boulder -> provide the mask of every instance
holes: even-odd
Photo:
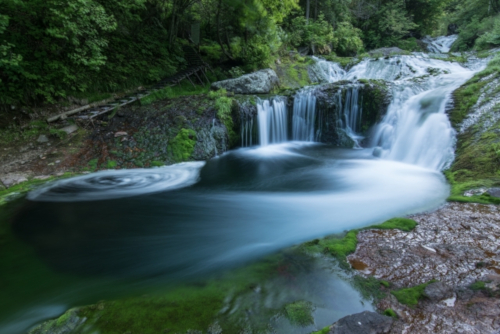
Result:
[[[332,325],[328,334],[379,334],[388,333],[394,321],[392,317],[385,316],[374,312],[364,311],[364,312],[355,314],[342,318]]]
[[[425,296],[434,301],[438,301],[442,300],[446,298],[452,297],[453,294],[451,290],[448,286],[441,282],[438,282],[429,284],[425,287],[424,294]]]
[[[279,79],[276,73],[271,69],[265,69],[253,73],[247,74],[237,78],[220,81],[212,83],[211,89],[215,90],[222,89],[238,94],[266,94],[270,93],[272,89],[279,85]]]
[[[37,140],[38,143],[45,143],[49,142],[49,140],[46,135],[40,135]]]
[[[500,188],[491,188],[489,189],[488,189],[487,193],[491,196],[495,197],[500,198]]]
[[[370,56],[375,57],[385,57],[397,55],[403,55],[407,54],[407,52],[397,47],[384,47],[386,48],[381,48],[370,51],[369,52]]]

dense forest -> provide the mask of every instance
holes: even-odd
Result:
[[[33,105],[56,102],[65,97],[116,91],[151,83],[175,73],[186,66],[183,47],[189,45],[196,47],[209,63],[214,65],[225,62],[238,69],[235,74],[268,67],[274,60],[292,50],[320,54],[335,54],[339,56],[353,56],[378,47],[395,46],[411,51],[418,50],[418,39],[426,35],[440,35],[457,32],[460,36],[452,51],[489,48],[500,44],[500,0],[243,0],[30,0],[3,0],[0,5],[0,105],[4,106]]]

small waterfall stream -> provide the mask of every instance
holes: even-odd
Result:
[[[261,146],[265,146],[271,144],[284,142],[288,140],[288,129],[287,125],[288,113],[284,98],[276,97],[270,100],[259,100],[257,103],[258,117],[259,137]]]
[[[298,141],[315,141],[317,140],[315,124],[316,118],[316,97],[314,94],[314,90],[310,88],[305,88],[296,94],[294,99],[292,125],[293,128],[292,133],[292,139]]]

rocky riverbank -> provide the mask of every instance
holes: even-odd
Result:
[[[448,203],[435,212],[410,216],[419,224],[412,232],[404,232],[400,230],[367,230],[358,233],[358,246],[355,253],[347,257],[350,264],[364,277],[373,276],[378,279],[390,282],[393,293],[389,294],[377,304],[380,311],[392,309],[399,318],[387,333],[497,333],[500,329],[500,240],[500,212],[497,206],[468,203]],[[404,291],[405,295],[396,291]],[[405,291],[404,288],[414,288]]]

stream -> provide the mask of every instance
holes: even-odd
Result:
[[[57,279],[45,282],[25,293],[19,293],[19,300],[0,307],[0,333],[25,333],[28,328],[45,319],[58,316],[69,308],[134,293],[138,294],[180,281],[202,278],[218,270],[235,268],[291,246],[331,234],[379,223],[391,218],[435,209],[444,203],[449,193],[449,187],[442,173],[454,160],[455,135],[445,111],[452,92],[487,64],[485,60],[476,60],[464,65],[430,58],[425,53],[364,60],[346,72],[337,64],[316,58],[316,68],[325,83],[343,80],[376,79],[389,81],[392,99],[386,114],[369,132],[367,137],[360,135],[359,123],[364,114],[360,104],[361,94],[353,89],[342,103],[343,121],[339,128],[354,142],[353,148],[341,148],[319,143],[318,123],[320,116],[317,111],[313,86],[295,93],[293,108],[288,108],[283,97],[258,100],[258,118],[245,124],[242,131],[242,147],[205,162],[192,162],[150,169],[104,171],[59,181],[32,192],[22,202],[13,220],[13,229],[16,236],[31,246]],[[335,272],[320,266],[315,272],[328,275],[325,292],[332,294],[329,303],[315,313],[316,327],[327,326],[342,316],[373,308]],[[309,333],[313,327],[292,330],[282,324],[288,333]],[[448,39],[439,43],[436,51],[447,52]],[[19,266],[30,265],[30,261],[20,258]],[[311,292],[310,297],[319,296],[320,292]],[[36,285],[36,276],[28,283]]]

